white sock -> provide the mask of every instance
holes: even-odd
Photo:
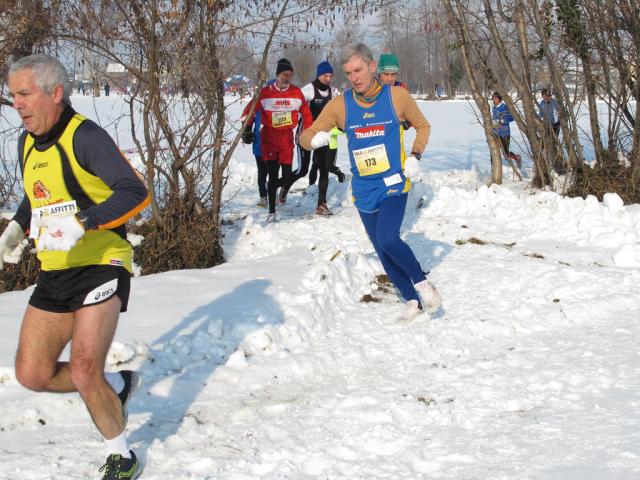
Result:
[[[125,386],[125,382],[120,372],[105,372],[104,375],[106,380],[108,384],[112,387],[116,394],[122,392]]]
[[[105,445],[108,456],[112,454],[120,454],[124,458],[131,458],[131,456],[126,437],[124,430],[120,435],[112,439],[105,439]]]

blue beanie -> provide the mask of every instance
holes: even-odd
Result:
[[[333,74],[333,68],[331,64],[327,61],[320,62],[317,66],[316,76],[318,77],[325,74],[329,73]]]

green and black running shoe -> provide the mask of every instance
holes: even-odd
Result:
[[[135,479],[139,477],[142,472],[143,468],[142,464],[138,460],[134,452],[130,449],[131,458],[125,458],[118,454],[111,454],[107,459],[105,464],[101,467],[99,471],[104,473],[102,480],[116,480]]]
[[[124,428],[126,427],[128,420],[128,402],[141,383],[142,379],[138,372],[127,370],[122,370],[120,373],[124,381],[125,385],[122,391],[118,395],[122,405],[122,415]]]

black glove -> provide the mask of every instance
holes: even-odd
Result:
[[[250,126],[246,126],[242,133],[242,142],[246,144],[252,144],[254,140],[255,135]]]

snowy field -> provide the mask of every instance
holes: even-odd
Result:
[[[294,187],[275,224],[264,223],[265,210],[256,208],[255,163],[248,146],[237,149],[226,194],[225,264],[211,269],[176,271],[133,279],[129,311],[123,315],[109,359],[110,368],[140,368],[145,382],[130,404],[129,440],[146,465],[144,479],[310,480],[315,479],[579,480],[592,479],[630,480],[640,478],[640,288],[640,206],[626,206],[612,193],[604,201],[563,198],[551,192],[535,192],[505,172],[505,186],[486,188],[490,160],[482,132],[466,102],[419,103],[432,125],[432,137],[421,162],[422,176],[411,192],[402,233],[443,295],[443,307],[430,318],[425,314],[406,326],[395,321],[403,308],[395,293],[377,289],[376,278],[382,271],[351,202],[349,186],[331,177],[328,202],[335,215],[326,219],[312,216],[318,190],[302,179]],[[100,478],[97,471],[105,458],[102,441],[77,395],[34,394],[17,385],[12,364],[21,316],[32,289],[0,295],[0,477],[32,480]],[[114,97],[101,99],[73,98],[75,108],[116,132],[122,149],[131,148],[126,122],[113,123],[122,103]],[[346,145],[341,137],[338,164],[347,172]],[[368,293],[376,302],[360,301]]]

